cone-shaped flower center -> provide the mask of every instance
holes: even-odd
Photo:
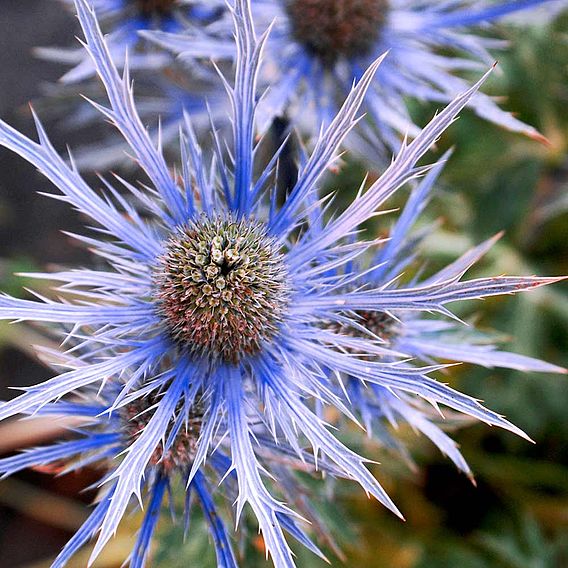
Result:
[[[271,339],[277,331],[289,301],[288,272],[276,241],[268,235],[263,224],[248,220],[236,220],[230,216],[211,219],[203,218],[182,229],[171,239],[156,276],[160,308],[172,335],[179,344],[196,354],[235,363],[244,355],[258,352],[263,341]]]
[[[198,440],[200,436],[204,412],[202,405],[198,403],[192,407],[186,420],[182,423],[177,432],[171,432],[175,425],[174,420],[166,436],[168,447],[161,444],[156,447],[150,459],[149,464],[159,468],[168,475],[174,471],[185,472],[192,464],[196,456]],[[150,395],[136,400],[121,408],[122,431],[126,439],[125,442],[130,445],[142,434],[153,414],[152,406],[159,404],[159,400]],[[185,412],[184,407],[177,409],[181,412]],[[169,440],[173,433],[173,441]]]
[[[136,0],[140,11],[144,16],[163,15],[169,14],[172,10],[176,1],[177,0]]]
[[[297,40],[327,65],[331,65],[340,57],[351,57],[368,55],[379,38],[388,10],[388,0],[288,0],[287,11],[291,22],[292,32]]]

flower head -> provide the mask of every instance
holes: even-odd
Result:
[[[264,165],[255,137],[256,85],[266,34],[257,39],[247,0],[237,0],[233,11],[238,52],[234,85],[226,84],[233,111],[233,136],[227,143],[229,159],[215,130],[213,156],[206,155],[197,143],[190,118],[186,116],[181,142],[182,170],[170,169],[139,118],[127,69],[120,76],[87,0],[76,0],[88,52],[107,93],[110,106],[96,108],[119,129],[148,180],[138,187],[120,178],[102,180],[105,197],[87,185],[74,166],[57,154],[38,120],[39,142],[34,142],[0,121],[0,143],[27,159],[55,184],[65,200],[97,224],[97,234],[76,237],[102,258],[105,269],[65,271],[48,275],[72,295],[66,300],[0,298],[0,318],[72,324],[69,340],[75,343],[69,369],[0,406],[0,419],[33,411],[72,392],[115,385],[111,399],[101,401],[107,412],[130,423],[137,410],[156,407],[138,436],[129,427],[121,461],[104,480],[112,489],[96,517],[100,531],[92,557],[96,557],[115,531],[130,502],[147,484],[148,467],[158,475],[189,468],[186,483],[191,484],[219,451],[219,439],[230,462],[228,469],[237,486],[236,517],[248,503],[258,522],[271,557],[278,568],[295,566],[284,530],[306,543],[288,523],[294,512],[271,492],[265,473],[280,476],[279,470],[263,463],[262,456],[277,443],[305,460],[304,444],[313,447],[313,463],[337,476],[352,479],[397,515],[399,511],[366,466],[366,459],[349,449],[328,428],[318,410],[328,405],[353,418],[348,398],[337,387],[337,376],[348,375],[357,381],[421,397],[523,435],[521,430],[477,402],[428,376],[440,366],[414,367],[392,353],[392,358],[370,357],[384,353],[371,338],[347,336],[337,330],[338,324],[356,326],[358,312],[434,312],[451,315],[446,305],[455,301],[518,292],[554,282],[555,278],[507,277],[461,280],[470,261],[451,266],[434,280],[417,286],[357,286],[363,275],[352,265],[357,257],[381,243],[353,239],[359,229],[402,186],[432,169],[415,165],[477,91],[481,82],[457,97],[409,144],[404,144],[384,175],[329,221],[318,214],[318,182],[333,163],[343,141],[357,121],[357,114],[380,61],[376,61],[361,77],[300,168],[298,181],[280,206],[273,187],[279,152]],[[184,423],[191,435],[179,437]]]
[[[221,0],[215,0],[187,2],[182,0],[92,0],[91,4],[97,14],[104,32],[108,34],[107,43],[116,65],[120,68],[125,64],[128,51],[130,69],[157,69],[171,64],[171,58],[150,49],[140,35],[142,31],[158,30],[173,33],[182,31],[184,21],[187,25],[198,24],[203,27],[214,21],[223,14],[225,3]],[[90,59],[82,49],[60,48],[37,48],[37,53],[43,58],[73,66],[61,79],[66,83],[75,83],[93,77],[97,73]],[[69,10],[74,11],[74,0],[60,0]]]
[[[319,58],[323,64],[331,66],[339,59],[373,55],[373,48],[378,41],[387,16],[388,4],[387,0],[327,0],[293,0],[287,3],[286,8],[290,23],[291,31],[297,42],[301,44],[315,57]]]
[[[53,562],[52,568],[62,568],[76,552],[99,530],[110,507],[117,488],[115,476],[121,462],[120,455],[138,439],[159,413],[158,406],[172,407],[171,395],[163,397],[155,393],[147,397],[131,400],[109,415],[104,414],[112,400],[110,391],[97,395],[96,391],[83,396],[84,400],[46,405],[35,414],[46,418],[55,415],[59,421],[71,420],[79,425],[74,428],[74,438],[53,445],[34,448],[20,454],[0,460],[0,472],[6,476],[28,467],[56,464],[65,471],[87,466],[99,470],[106,483],[99,490],[96,506],[89,517]],[[144,566],[163,502],[176,483],[186,483],[195,456],[203,418],[203,409],[198,400],[191,403],[189,390],[178,380],[178,387],[185,390],[184,398],[170,421],[163,441],[156,446],[146,466],[144,478],[139,491],[139,502],[144,505],[143,520],[130,559],[130,566],[140,568]],[[188,488],[203,511],[214,539],[219,566],[237,567],[231,545],[229,534],[215,504],[209,480],[218,479],[226,472],[226,459],[219,451],[209,464],[206,473],[202,469],[193,476]],[[185,503],[185,521],[187,526],[191,512],[189,493]]]
[[[362,139],[352,138],[349,144],[375,163],[379,156],[386,162],[399,145],[401,136],[416,135],[418,130],[412,123],[405,101],[409,97],[423,101],[448,102],[468,87],[462,73],[485,68],[495,60],[490,49],[503,47],[503,43],[477,30],[507,15],[548,3],[552,10],[559,2],[547,0],[505,1],[495,3],[464,0],[457,2],[429,2],[418,0],[255,0],[251,3],[259,29],[272,25],[273,29],[266,46],[267,66],[262,78],[269,90],[261,107],[261,128],[267,128],[275,117],[283,117],[313,134],[318,134],[321,124],[329,124],[352,86],[375,59],[388,52],[367,95],[364,108],[369,120],[363,121],[358,130]],[[208,41],[191,30],[173,33],[160,31],[144,33],[147,37],[188,59],[234,57],[235,50],[230,39],[230,30],[221,21],[208,36]],[[542,140],[536,130],[504,111],[488,96],[479,94],[469,103],[478,115],[503,127]]]
[[[143,31],[157,30],[179,32],[186,26],[196,26],[205,29],[224,14],[226,6],[224,0],[212,0],[208,2],[177,0],[93,0],[91,4],[95,10],[114,63],[120,70],[128,60],[129,72],[133,72],[137,87],[137,111],[143,121],[153,121],[159,113],[160,125],[152,133],[155,140],[160,139],[165,149],[170,149],[175,157],[177,136],[185,112],[191,112],[193,125],[198,135],[210,126],[209,113],[214,113],[219,126],[227,114],[226,96],[220,92],[216,73],[194,67],[191,72],[162,49],[157,49],[141,36]],[[43,95],[37,105],[41,111],[71,130],[85,129],[98,121],[100,115],[93,106],[83,105],[79,94],[97,102],[105,101],[105,92],[96,76],[96,69],[89,55],[82,47],[36,47],[36,53],[41,58],[59,63],[68,69],[57,83],[44,86]],[[104,140],[91,140],[90,144],[77,148],[75,154],[77,167],[81,170],[105,170],[118,164],[124,168],[132,167],[127,158],[128,146],[117,136],[108,135]],[[74,10],[74,0],[61,0],[70,10]]]
[[[427,364],[440,360],[473,364],[489,368],[499,367],[531,372],[566,373],[566,369],[534,358],[500,350],[493,344],[491,337],[460,321],[441,320],[426,312],[386,310],[355,310],[346,321],[328,323],[324,327],[347,338],[374,342],[380,353],[373,356],[388,360],[396,356],[407,357],[417,363],[421,361]],[[389,424],[396,426],[405,422],[427,437],[464,472],[473,475],[455,443],[442,429],[443,418],[439,410],[418,396],[375,384],[363,386],[358,379],[348,377],[345,386],[352,404],[370,436],[374,434],[386,447],[395,449],[408,458],[405,448],[385,427]],[[363,274],[357,283],[361,286],[397,289],[399,276],[404,269],[407,276],[412,264],[420,258],[420,248],[430,231],[413,232],[413,227],[429,200],[448,153],[415,187],[399,218],[393,225],[384,246],[366,262],[358,259],[352,269]],[[427,278],[416,276],[413,280],[416,286],[425,286],[457,275],[471,266],[487,253],[501,236],[499,234],[467,252],[452,264]],[[355,343],[351,348],[345,347],[348,352],[355,353],[358,347]],[[346,291],[352,291],[354,286],[348,286]]]
[[[181,349],[206,358],[237,362],[244,356],[259,353],[263,343],[276,335],[288,306],[290,291],[287,282],[287,268],[277,240],[270,236],[262,223],[236,219],[230,215],[216,218],[203,218],[182,229],[170,239],[156,273],[157,301],[171,335]]]
[[[16,455],[0,459],[0,475],[5,477],[30,467],[55,466],[61,474],[86,467],[100,472],[101,480],[93,512],[52,563],[52,568],[62,568],[81,547],[89,542],[102,526],[120,485],[117,479],[129,472],[122,470],[122,455],[158,421],[168,421],[163,438],[157,442],[145,466],[143,477],[137,495],[138,501],[129,505],[131,510],[143,509],[142,522],[129,561],[130,568],[144,568],[163,503],[170,497],[170,508],[175,507],[171,497],[177,487],[184,487],[186,491],[183,507],[184,526],[187,533],[195,506],[201,509],[212,536],[219,568],[238,568],[228,527],[234,518],[223,518],[224,504],[231,504],[237,497],[235,477],[231,472],[231,461],[222,438],[216,439],[217,449],[207,462],[192,472],[203,427],[207,403],[182,376],[174,380],[167,392],[152,391],[146,396],[129,396],[119,408],[109,413],[121,386],[115,383],[99,392],[91,388],[84,389],[79,396],[68,401],[47,404],[32,411],[36,419],[55,420],[69,429],[69,439],[54,444],[32,448]],[[301,514],[316,527],[322,538],[328,538],[326,528],[311,508],[306,508],[298,497],[298,484],[294,470],[316,473],[314,458],[304,452],[298,453],[285,444],[275,445],[260,422],[252,418],[256,438],[264,444],[261,460],[265,467],[281,468],[282,483],[277,490],[285,499],[299,503]],[[322,558],[322,552],[313,544],[299,524],[297,516],[281,512],[278,517],[284,531]],[[82,365],[68,356],[68,365]],[[222,490],[215,489],[222,482]]]

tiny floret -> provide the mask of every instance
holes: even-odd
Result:
[[[268,341],[275,336],[284,317],[290,293],[285,263],[277,242],[268,235],[263,223],[247,220],[237,220],[229,216],[209,218],[203,217],[178,231],[168,242],[167,250],[156,273],[158,304],[171,334],[179,345],[196,354],[235,363],[245,355],[258,353],[263,341]]]

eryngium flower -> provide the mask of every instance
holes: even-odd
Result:
[[[185,25],[197,24],[203,27],[214,21],[223,14],[225,5],[222,0],[191,1],[181,0],[92,0],[91,5],[95,9],[104,32],[108,34],[107,43],[116,65],[121,68],[129,51],[129,68],[159,68],[169,64],[172,59],[149,48],[139,34],[143,31],[160,30],[172,33],[181,31]],[[72,65],[72,69],[65,74],[62,80],[68,83],[80,81],[95,75],[96,71],[90,59],[82,49],[59,47],[43,47],[36,50],[41,57],[68,65]],[[59,0],[73,12],[74,0]]]
[[[392,355],[389,350],[406,357],[429,364],[436,360],[447,360],[478,365],[489,368],[505,368],[531,372],[566,373],[566,369],[534,358],[499,350],[490,336],[475,329],[472,325],[464,326],[461,321],[435,319],[424,312],[410,312],[357,310],[347,322],[330,322],[326,327],[349,338],[365,338],[376,343],[377,349],[383,349],[384,353],[378,356],[388,360]],[[368,433],[375,437],[387,447],[402,453],[407,460],[412,461],[403,445],[386,426],[398,427],[401,423],[409,423],[414,430],[426,436],[468,476],[473,475],[456,444],[441,427],[442,418],[438,409],[419,397],[412,394],[392,390],[377,384],[363,386],[358,379],[348,378],[345,387],[353,407]],[[352,269],[363,274],[357,284],[372,287],[397,288],[399,275],[404,271],[407,277],[414,263],[419,262],[422,242],[430,233],[431,227],[417,231],[412,230],[429,199],[449,152],[423,179],[414,189],[406,205],[388,233],[388,241],[367,262],[357,259]],[[486,254],[501,236],[499,234],[467,252],[453,263],[427,278],[414,277],[415,285],[424,287],[462,274]],[[353,353],[354,346],[348,352]]]
[[[167,420],[166,435],[155,448],[146,465],[137,500],[131,508],[135,511],[143,506],[143,518],[129,561],[130,568],[144,568],[163,503],[179,487],[187,489],[183,509],[185,531],[189,530],[191,516],[195,505],[201,508],[214,543],[219,568],[238,568],[226,522],[233,523],[234,519],[223,519],[224,503],[229,506],[238,495],[234,474],[228,474],[232,464],[222,440],[218,440],[219,446],[207,462],[190,476],[203,424],[206,403],[181,373],[171,379],[177,385],[163,393],[157,389],[142,397],[128,396],[121,406],[111,413],[106,414],[118,392],[118,385],[113,383],[100,394],[94,389],[82,393],[82,399],[45,405],[34,412],[34,416],[48,420],[56,418],[62,424],[69,424],[70,439],[49,445],[28,449],[24,452],[0,460],[0,475],[5,477],[27,468],[49,466],[62,473],[88,467],[99,472],[102,479],[93,512],[52,563],[52,568],[62,568],[79,549],[91,540],[100,528],[113,500],[121,473],[121,455],[158,420]],[[278,492],[289,501],[300,501],[301,513],[316,526],[320,534],[325,535],[326,529],[308,506],[302,508],[293,469],[315,472],[314,458],[304,452],[300,460],[295,451],[284,444],[276,445],[257,424],[254,435],[264,443],[264,463],[280,469],[283,479]],[[319,556],[323,556],[298,525],[296,516],[281,514],[279,520],[286,531]],[[223,479],[222,492],[215,489]],[[69,359],[68,364],[82,364]]]
[[[153,393],[148,397],[130,400],[108,417],[105,412],[112,401],[107,395],[91,396],[83,402],[60,402],[40,408],[36,415],[48,417],[56,415],[59,420],[71,419],[81,424],[75,430],[75,438],[52,445],[30,449],[20,454],[0,460],[0,473],[5,477],[28,467],[54,465],[64,472],[87,466],[98,469],[106,482],[101,489],[93,512],[52,563],[53,568],[63,567],[69,560],[99,529],[108,511],[117,488],[116,475],[120,467],[120,454],[127,449],[159,415],[161,406],[171,408],[173,390],[163,397]],[[170,420],[167,435],[162,445],[156,447],[148,462],[139,493],[140,503],[144,503],[144,517],[129,562],[131,568],[144,566],[165,494],[169,492],[175,482],[186,483],[196,450],[203,417],[199,403],[193,404],[195,396],[185,382],[178,378],[178,389],[185,397],[176,417]],[[188,485],[188,497],[190,491],[202,508],[215,544],[219,566],[232,567],[236,565],[227,530],[217,511],[206,476],[200,469]],[[209,463],[209,477],[221,477],[226,471],[225,459],[220,452]],[[189,523],[190,503],[188,499],[185,510],[186,522]]]
[[[156,128],[153,134],[155,141],[160,135],[164,148],[176,150],[177,137],[184,112],[191,112],[194,127],[198,135],[209,126],[209,110],[217,117],[227,117],[226,99],[214,72],[200,68],[190,72],[169,53],[152,45],[140,36],[141,31],[156,30],[181,31],[184,25],[198,25],[199,29],[205,28],[223,15],[226,6],[224,0],[193,1],[181,0],[93,0],[92,5],[97,14],[115,65],[121,69],[127,58],[130,72],[136,71],[138,113],[144,122],[153,120],[158,112],[161,118],[159,135]],[[93,107],[83,104],[79,94],[96,101],[105,101],[105,95],[97,78],[95,66],[84,49],[72,47],[37,47],[36,52],[39,57],[56,62],[69,69],[57,83],[43,86],[42,97],[35,105],[53,119],[73,130],[90,128],[101,117]],[[79,170],[105,170],[114,165],[131,166],[126,157],[127,147],[117,136],[110,136],[102,142],[93,138],[90,145],[77,148],[75,154],[76,164]],[[69,9],[73,9],[73,0],[61,0]]]
[[[505,43],[481,30],[499,18],[546,3],[551,0],[530,0],[494,2],[465,0],[453,2],[435,2],[420,0],[252,0],[255,21],[262,30],[272,23],[273,29],[266,47],[267,66],[263,78],[270,89],[262,105],[262,124],[269,126],[273,117],[283,116],[317,135],[321,123],[329,124],[355,80],[359,79],[371,62],[384,53],[388,54],[367,94],[364,109],[370,119],[362,122],[360,131],[376,146],[368,147],[363,140],[351,142],[375,162],[380,148],[376,144],[380,141],[385,145],[383,158],[387,160],[400,144],[400,135],[418,133],[408,113],[405,98],[410,97],[423,101],[448,102],[468,86],[461,74],[488,67],[495,60],[489,50],[504,47]],[[143,34],[187,59],[221,57],[232,58],[234,51],[229,29],[223,30],[221,21],[207,41],[192,30],[180,34],[160,31]],[[542,138],[537,131],[501,109],[489,96],[477,95],[470,104],[478,115],[503,127],[536,138]],[[559,2],[550,2],[552,8]]]
[[[257,41],[248,0],[237,0],[233,13],[238,52],[234,86],[226,85],[233,109],[233,139],[226,142],[232,156],[227,160],[214,130],[214,155],[206,157],[196,142],[188,116],[181,139],[182,172],[171,171],[138,118],[127,68],[120,77],[101,33],[94,13],[85,0],[77,0],[77,9],[89,53],[108,94],[110,106],[97,108],[119,129],[148,180],[139,187],[118,178],[115,185],[103,178],[104,197],[87,185],[74,166],[57,154],[37,118],[38,142],[34,142],[0,121],[0,143],[28,160],[56,185],[63,199],[96,223],[98,234],[80,237],[107,267],[100,270],[75,270],[40,276],[62,282],[61,291],[71,293],[67,300],[0,298],[0,318],[72,324],[73,352],[81,363],[44,383],[28,388],[21,396],[0,406],[0,419],[34,410],[72,392],[105,382],[122,385],[108,411],[115,412],[131,399],[162,392],[162,401],[140,435],[125,449],[121,463],[113,474],[114,489],[102,516],[94,558],[113,535],[133,496],[140,494],[145,474],[176,415],[186,384],[205,401],[200,432],[187,483],[191,483],[221,438],[226,442],[238,488],[237,519],[247,502],[255,515],[270,555],[278,568],[295,566],[282,519],[293,512],[269,491],[259,457],[267,445],[254,437],[259,420],[273,440],[288,444],[301,457],[304,443],[312,447],[318,464],[356,482],[397,515],[399,511],[366,466],[367,460],[343,445],[318,414],[320,407],[331,406],[351,417],[348,398],[336,393],[336,377],[345,373],[363,383],[411,393],[524,436],[522,431],[478,402],[427,376],[439,366],[419,368],[397,360],[369,359],[369,354],[381,354],[374,341],[350,337],[322,327],[322,322],[357,325],[355,313],[362,311],[433,312],[449,315],[447,304],[456,301],[519,292],[554,282],[558,278],[500,277],[462,281],[463,271],[450,270],[443,278],[424,286],[346,288],[364,275],[348,268],[351,261],[377,245],[377,241],[353,240],[359,226],[370,218],[401,187],[431,168],[415,165],[478,90],[480,82],[456,98],[409,144],[404,144],[385,174],[338,214],[316,229],[318,182],[333,163],[342,142],[357,121],[357,113],[380,61],[374,62],[363,75],[300,168],[297,182],[281,205],[276,201],[272,175],[278,161],[278,153],[262,168],[255,136],[256,84],[266,33]],[[341,276],[333,273],[344,266]]]

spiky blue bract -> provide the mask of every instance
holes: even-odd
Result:
[[[96,228],[93,236],[75,236],[97,254],[106,268],[55,273],[51,276],[67,299],[24,300],[6,296],[0,297],[0,317],[7,320],[53,322],[72,327],[68,337],[74,357],[66,371],[46,382],[26,389],[21,396],[0,406],[0,420],[21,413],[32,413],[76,390],[117,386],[117,393],[105,406],[111,416],[136,400],[157,400],[142,431],[122,452],[120,462],[105,479],[108,493],[94,513],[95,519],[70,546],[74,546],[99,527],[94,559],[115,532],[127,506],[147,488],[147,470],[160,444],[172,444],[171,430],[180,427],[198,399],[203,408],[203,421],[186,483],[201,485],[200,471],[216,458],[220,439],[228,456],[228,475],[238,485],[237,516],[248,503],[257,519],[269,552],[277,568],[292,568],[295,564],[283,531],[298,537],[298,529],[290,529],[295,513],[271,487],[269,478],[279,471],[260,458],[275,445],[307,462],[304,445],[313,448],[312,463],[337,477],[351,479],[395,513],[401,514],[366,466],[367,459],[347,448],[322,420],[318,409],[329,405],[354,419],[348,398],[337,387],[336,378],[343,373],[359,381],[436,402],[521,435],[522,431],[475,401],[428,376],[441,366],[420,367],[411,365],[389,350],[389,359],[367,356],[385,353],[371,339],[351,338],[323,327],[324,322],[356,325],[355,310],[437,312],[450,316],[449,302],[524,291],[554,282],[556,278],[508,277],[462,280],[464,270],[451,267],[430,283],[392,288],[383,285],[356,288],[362,274],[348,268],[356,257],[376,247],[376,241],[353,240],[361,224],[375,216],[384,203],[401,187],[432,169],[416,164],[478,91],[483,80],[455,98],[411,143],[405,142],[385,174],[332,219],[316,223],[319,181],[335,160],[343,140],[358,121],[358,112],[379,65],[380,58],[363,73],[301,167],[297,181],[282,205],[278,205],[272,186],[277,157],[263,167],[254,133],[257,98],[256,85],[262,53],[270,36],[257,38],[248,0],[238,0],[232,10],[237,46],[235,85],[225,84],[233,109],[233,139],[223,141],[215,134],[213,155],[206,154],[197,144],[190,117],[186,117],[181,138],[182,171],[168,167],[160,146],[156,147],[141,121],[134,101],[127,67],[120,76],[99,28],[95,14],[86,0],[77,0],[76,6],[90,56],[108,95],[109,107],[95,106],[120,131],[146,180],[138,187],[122,180],[102,180],[103,194],[88,186],[72,163],[58,156],[37,120],[39,142],[34,142],[0,121],[0,143],[28,160],[59,188],[60,198],[91,219]],[[232,304],[232,290],[249,281],[242,303]],[[157,479],[150,502],[158,501],[162,482]],[[145,523],[140,537],[144,543],[152,527]]]
[[[359,2],[329,0],[329,6],[334,5],[335,15],[322,14],[327,9],[325,0],[253,0],[252,5],[255,20],[262,30],[271,23],[274,28],[266,47],[266,57],[270,64],[262,77],[269,90],[261,105],[261,128],[269,126],[274,117],[281,117],[317,135],[320,124],[329,124],[338,111],[340,103],[373,60],[384,53],[388,54],[367,94],[364,107],[367,117],[358,131],[362,139],[351,137],[350,144],[375,164],[378,158],[387,161],[391,152],[397,150],[401,136],[418,134],[407,110],[406,97],[437,103],[446,103],[468,88],[462,74],[486,68],[495,60],[495,51],[507,44],[487,34],[486,28],[497,20],[511,14],[542,6],[552,9],[563,3],[556,0],[533,0],[492,2],[465,0],[450,2],[415,0],[370,0]],[[218,25],[207,41],[190,30],[182,33],[148,32],[143,34],[188,60],[231,57],[235,54],[229,30]],[[537,131],[503,110],[488,96],[479,93],[469,104],[478,115],[503,127],[542,140]],[[333,41],[329,41],[328,49],[320,54],[308,45],[302,35],[309,35],[309,40],[325,42],[325,17],[336,18],[338,38],[342,34],[357,42],[361,51],[342,55],[329,58]],[[368,21],[372,17],[364,13],[372,8],[379,10],[375,30]],[[291,5],[297,6],[300,29],[291,14]]]

